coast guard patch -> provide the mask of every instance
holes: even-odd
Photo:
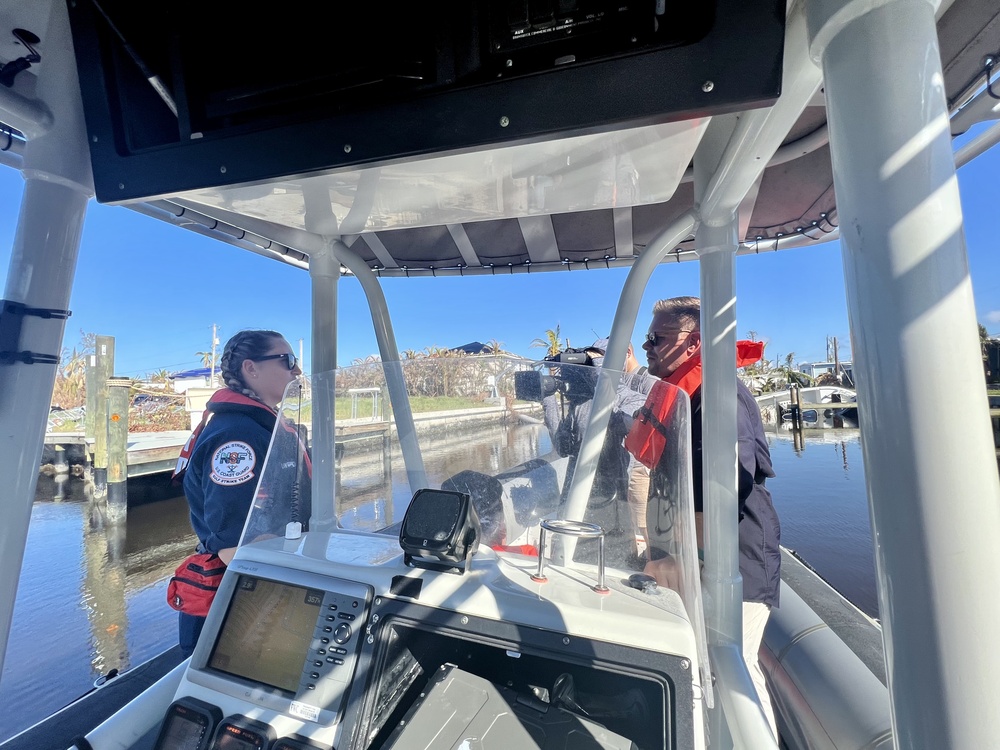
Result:
[[[246,482],[253,478],[256,459],[253,449],[246,443],[238,441],[231,441],[217,448],[212,457],[212,463],[211,480],[217,484],[227,486],[238,485]]]

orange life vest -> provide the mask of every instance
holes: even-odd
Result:
[[[652,470],[658,463],[667,444],[667,422],[680,389],[692,397],[701,386],[702,378],[702,360],[699,352],[678,367],[670,376],[654,384],[643,407],[637,412],[635,420],[624,441],[625,448],[641,463]],[[764,342],[737,341],[737,367],[743,367],[759,360],[763,357]]]

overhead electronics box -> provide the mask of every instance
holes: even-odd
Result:
[[[98,200],[114,203],[190,190],[309,174],[424,155],[650,124],[768,105],[780,94],[785,0],[448,0],[412,3],[287,2],[262,7],[226,0],[148,5],[127,0],[68,0]]]

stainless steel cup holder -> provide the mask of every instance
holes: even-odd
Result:
[[[594,591],[601,594],[607,594],[611,591],[605,584],[605,532],[602,527],[596,524],[577,521],[557,519],[542,520],[540,524],[541,529],[539,543],[538,565],[537,572],[529,577],[537,583],[545,583],[549,580],[544,574],[544,556],[546,537],[546,532],[582,538],[595,538],[599,539],[598,562],[598,574],[597,585],[593,587]]]

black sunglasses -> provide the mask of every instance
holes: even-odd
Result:
[[[252,359],[259,362],[262,361],[280,359],[284,359],[288,370],[291,371],[297,366],[297,359],[295,355],[291,353],[281,353],[252,358]]]
[[[668,333],[654,332],[647,332],[645,339],[651,346],[655,347],[659,345],[661,341],[668,338],[671,333],[676,334],[693,332],[693,329],[678,329]]]

